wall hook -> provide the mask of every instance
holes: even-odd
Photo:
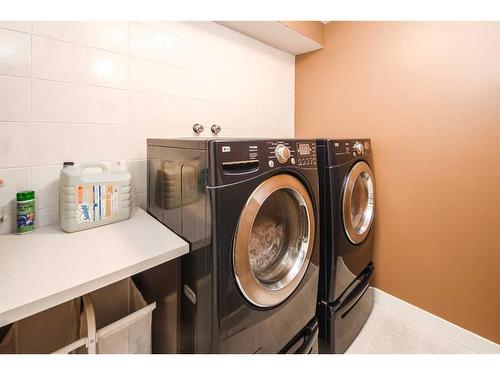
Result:
[[[212,133],[216,135],[220,133],[221,129],[221,127],[219,125],[215,124],[211,126],[211,129]]]
[[[202,133],[204,130],[204,129],[203,125],[197,123],[193,125],[193,131],[198,134]]]

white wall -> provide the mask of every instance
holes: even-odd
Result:
[[[15,191],[31,188],[36,190],[38,226],[58,222],[58,176],[63,161],[84,162],[126,160],[133,177],[134,204],[145,207],[146,175],[145,171],[146,137],[192,136],[192,125],[197,122],[205,125],[204,135],[210,136],[210,124],[217,123],[223,128],[221,136],[250,136],[293,137],[294,111],[294,56],[270,47],[212,22],[156,22],[150,23],[118,22],[0,22],[0,176],[6,183],[0,190],[0,206],[7,204],[9,213],[15,213]],[[0,233],[12,231],[15,225],[14,215],[9,215],[7,222],[0,226]]]

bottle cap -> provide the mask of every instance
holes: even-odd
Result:
[[[22,191],[17,193],[16,195],[17,201],[23,201],[35,199],[35,192],[32,190],[25,190],[27,191]]]

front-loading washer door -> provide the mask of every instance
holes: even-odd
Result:
[[[342,207],[343,221],[345,232],[349,240],[354,244],[358,244],[364,241],[368,234],[374,218],[374,199],[375,199],[373,174],[367,163],[360,161],[353,166],[346,179],[344,186],[342,201]]]
[[[241,213],[238,224],[233,247],[233,267],[236,280],[241,292],[249,302],[260,307],[270,307],[278,305],[294,292],[299,285],[307,269],[312,253],[315,229],[315,218],[312,201],[306,188],[300,180],[288,174],[280,174],[269,178],[259,185],[253,192],[247,201]]]

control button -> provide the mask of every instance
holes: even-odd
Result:
[[[292,157],[290,160],[292,165],[296,164],[295,163],[295,158]]]
[[[274,167],[274,163],[273,160],[269,160],[268,165],[269,163],[269,167],[272,167],[270,168]]]
[[[363,144],[359,143],[361,142],[356,142],[353,147],[355,151],[359,154],[365,153],[364,152],[364,148]]]
[[[275,153],[276,157],[279,163],[280,162],[282,164],[286,163],[290,157],[290,151],[288,147],[283,144],[279,144],[276,146]]]

